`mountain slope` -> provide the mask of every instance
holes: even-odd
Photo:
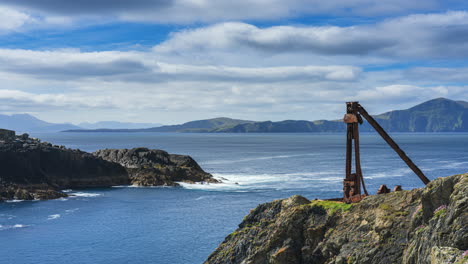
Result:
[[[386,130],[392,132],[468,132],[468,102],[460,101],[455,101],[443,98],[438,98],[423,103],[405,110],[397,110],[388,112],[374,116],[378,123]],[[345,131],[346,125],[340,121],[331,121],[321,120],[312,122],[308,121],[300,121],[286,120],[288,121],[273,122],[269,121],[263,122],[257,122],[246,124],[241,124],[212,132],[247,133],[252,132],[256,133],[273,132],[336,132]],[[365,122],[359,129],[366,132],[373,131],[372,127]]]
[[[255,122],[237,125],[233,127],[229,127],[222,129],[218,129],[211,132],[218,132],[241,133],[276,133],[305,132],[335,132],[344,131],[345,125],[340,121],[329,121],[325,120],[313,121],[314,122],[301,120],[300,121],[292,120],[286,120],[284,121],[275,122],[269,121],[259,122]]]
[[[223,117],[210,119],[193,121],[178,125],[169,125],[165,126],[142,129],[107,129],[85,130],[70,130],[64,132],[214,132],[218,130],[222,130],[225,128],[234,126],[240,124],[253,122],[253,121],[233,119]]]
[[[406,110],[393,111],[375,116],[376,120],[388,131],[409,132],[468,132],[468,108],[464,106],[468,104],[468,103],[463,101],[454,101],[443,98],[438,98],[423,103]]]
[[[438,98],[420,104],[405,110],[396,110],[373,116],[384,129],[390,132],[468,132],[468,102],[462,101],[455,101],[443,98]],[[74,132],[199,132],[222,133],[287,133],[310,132],[344,132],[347,126],[340,120],[319,120],[315,121],[295,120],[288,120],[276,122],[268,121],[259,122],[226,118],[215,118],[211,119],[193,121],[178,125],[174,125],[143,129],[108,129],[86,130],[71,130]],[[359,129],[364,132],[369,132],[374,130],[367,122],[365,122]]]
[[[0,127],[3,128],[23,132],[57,132],[65,130],[74,129],[79,129],[80,127],[70,124],[58,124],[50,123],[46,122],[28,114],[24,114],[2,115],[0,113]]]
[[[153,123],[134,123],[128,122],[108,121],[102,121],[94,123],[85,122],[78,124],[78,127],[86,129],[139,129],[157,127],[162,126],[161,124]]]

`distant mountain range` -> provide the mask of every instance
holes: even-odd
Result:
[[[156,127],[162,124],[140,123],[128,123],[113,121],[103,121],[95,123],[80,123],[79,126],[67,123],[62,124],[50,123],[39,119],[31,115],[27,114],[22,114],[4,115],[0,114],[0,128],[3,128],[13,130],[20,132],[58,132],[66,130],[96,129],[103,128],[115,129],[128,128],[141,128]]]
[[[195,133],[199,132],[212,133],[264,133],[317,132],[341,132],[345,130],[345,124],[340,120],[319,120],[315,121],[295,120],[288,120],[276,122],[268,121],[254,121],[233,119],[225,117],[193,121],[178,125],[164,125],[149,123],[129,123],[113,121],[105,121],[94,123],[82,123],[75,125],[67,123],[63,124],[58,124],[46,122],[28,114],[0,115],[0,127],[21,132],[57,132],[61,131],[70,132],[188,132]],[[468,132],[468,101],[455,101],[443,98],[437,98],[404,110],[396,110],[373,116],[384,129],[390,132]],[[365,123],[359,127],[361,131],[369,132],[374,130],[369,124]]]
[[[81,129],[77,126],[72,124],[60,124],[50,123],[39,119],[31,115],[27,114],[23,114],[3,115],[0,114],[0,128],[3,128],[13,130],[20,132],[56,132],[65,130],[76,129]]]
[[[468,132],[468,102],[462,101],[455,101],[443,98],[437,98],[415,106],[405,110],[396,110],[373,116],[384,129],[391,132]],[[288,120],[276,122],[268,121],[259,122],[253,121],[232,119],[223,117],[211,119],[194,121],[178,125],[165,126],[141,129],[123,129],[69,130],[66,132],[198,132],[221,133],[277,133],[282,132],[286,133],[291,132],[340,132],[345,131],[345,124],[340,120],[320,120],[316,121],[294,120]],[[360,128],[361,131],[373,131],[372,127],[365,122]]]
[[[109,121],[99,121],[101,122],[91,123],[85,122],[78,124],[78,127],[85,129],[104,129],[102,128],[111,129],[132,129],[149,128],[162,126],[162,124],[156,123],[131,123],[127,122]]]
[[[228,129],[236,126],[240,124],[245,124],[254,123],[254,121],[232,119],[230,118],[221,117],[210,119],[193,121],[178,125],[171,125],[156,127],[141,129],[105,129],[83,130],[81,129],[64,131],[67,132],[193,132],[191,133],[200,132],[223,132]]]

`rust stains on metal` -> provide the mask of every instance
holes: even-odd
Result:
[[[389,145],[425,184],[431,182],[406,154],[376,121],[373,117],[369,115],[365,109],[357,102],[346,102],[346,113],[343,120],[347,125],[346,154],[345,177],[343,184],[343,190],[344,194],[343,201],[349,203],[358,202],[364,197],[368,195],[365,185],[360,162],[359,124],[363,124],[363,116],[369,123]],[[378,194],[391,192],[385,185],[381,185],[379,189]],[[352,172],[353,144],[354,146],[355,173]],[[394,191],[401,191],[401,186],[397,185],[394,189]],[[361,193],[362,190],[364,194]]]

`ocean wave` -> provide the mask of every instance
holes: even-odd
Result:
[[[9,200],[5,201],[8,203],[12,203],[23,202],[27,200],[19,200],[15,199],[13,200]]]
[[[176,186],[159,185],[153,186],[147,186],[135,185],[131,185],[127,187],[132,188],[172,188]]]
[[[296,173],[274,174],[229,174],[215,173],[213,174],[214,178],[222,180],[222,183],[199,183],[191,184],[180,182],[179,183],[183,188],[190,189],[221,191],[246,192],[266,189],[281,190],[290,188],[299,189],[309,188],[314,185],[341,182],[342,180],[342,176],[336,176],[340,174],[335,171],[326,171],[322,172],[306,172]]]
[[[70,197],[95,197],[100,196],[103,194],[95,193],[79,192],[72,192],[74,193],[69,193]]]
[[[3,230],[13,229],[24,228],[31,226],[29,225],[20,224],[16,224],[14,225],[0,225],[0,231]]]
[[[49,215],[47,219],[48,220],[52,220],[60,218],[62,216],[59,214],[52,214],[54,215]]]
[[[229,164],[243,162],[256,161],[260,160],[279,159],[283,159],[296,157],[307,156],[312,156],[319,155],[316,153],[306,153],[304,154],[283,155],[267,156],[259,157],[247,158],[231,160],[216,160],[204,162],[202,162],[202,165],[206,165],[225,164]]]

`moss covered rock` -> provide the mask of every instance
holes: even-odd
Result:
[[[228,236],[206,261],[207,264],[236,263],[248,264],[273,263],[329,263],[367,263],[372,264],[403,263],[411,264],[418,263],[463,263],[463,254],[468,246],[468,174],[464,174],[437,179],[424,188],[367,197],[359,203],[351,205],[332,201],[308,200],[301,195],[260,205],[246,216],[236,231]]]

